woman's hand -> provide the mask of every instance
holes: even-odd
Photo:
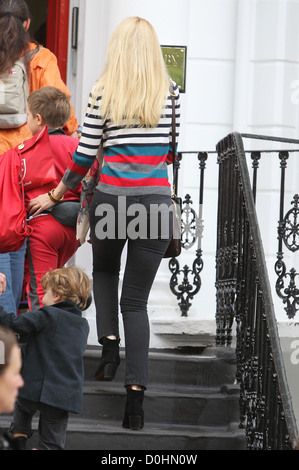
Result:
[[[0,273],[0,296],[4,291],[5,293],[6,287],[6,276],[2,273]]]
[[[35,198],[30,201],[28,205],[29,209],[29,215],[34,216],[38,215],[44,211],[52,207],[61,200],[66,192],[70,189],[61,181],[56,188],[51,191],[52,197],[48,193],[42,194]],[[56,203],[53,201],[53,197],[56,201]]]
[[[41,195],[34,199],[30,200],[29,205],[28,203],[29,211],[29,215],[34,216],[38,215],[44,211],[54,206],[56,204],[50,200],[48,193],[46,193]]]

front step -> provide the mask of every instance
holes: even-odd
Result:
[[[229,348],[215,347],[209,347],[205,348],[183,348],[172,350],[155,350],[150,352],[148,362],[148,387],[150,388],[152,384],[157,384],[198,386],[206,388],[233,383],[235,379],[235,354],[233,350]],[[101,349],[96,347],[89,347],[86,352],[84,363],[85,365],[85,380],[93,380],[93,375],[97,367],[101,353]],[[125,362],[124,351],[121,349],[121,362],[116,374],[115,380],[122,382],[124,378],[125,370]]]
[[[165,450],[235,450],[246,449],[244,431],[238,428],[239,412],[239,388],[234,384],[235,374],[235,351],[225,348],[207,348],[203,351],[191,350],[151,351],[149,357],[149,381],[144,400],[145,428],[139,431],[133,431],[121,428],[126,394],[123,384],[124,372],[124,351],[121,352],[121,363],[113,382],[96,382],[91,380],[98,363],[101,353],[99,348],[88,347],[85,357],[85,378],[82,415],[70,415],[66,446],[66,450]],[[1,428],[7,428],[10,423],[10,417],[0,417]],[[36,446],[36,432],[30,441],[30,448]],[[34,418],[33,428],[37,429],[37,418]]]
[[[171,425],[167,426],[160,423],[146,425],[145,428],[139,431],[133,431],[121,428],[121,424],[109,423],[102,424],[97,420],[88,420],[77,418],[71,416],[69,420],[68,430],[65,450],[126,451],[140,451],[175,451],[179,453],[183,451],[218,450],[245,450],[244,432],[235,425],[225,427],[221,426],[217,427],[192,427],[184,425]],[[1,427],[1,432],[9,427],[11,421],[10,417],[2,417],[0,421]],[[35,432],[33,436],[28,443],[28,449],[37,448],[37,432]],[[36,416],[33,421],[33,430],[37,431],[37,418]]]
[[[233,427],[219,427],[218,429],[205,427],[200,428],[181,425],[174,426],[172,425],[150,424],[140,431],[134,431],[122,429],[120,425],[110,424],[99,425],[97,421],[93,423],[89,421],[88,423],[84,422],[72,422],[69,428],[66,449],[73,450],[122,450],[164,451],[201,450],[240,450],[244,449],[244,434],[240,430]]]
[[[215,387],[213,388],[201,390],[197,387],[177,386],[174,388],[156,385],[146,391],[143,405],[146,424],[158,423],[162,423],[166,425],[179,425],[184,422],[191,426],[227,426],[231,423],[238,421],[239,417],[238,402],[239,404],[238,387],[226,388],[220,389]],[[126,394],[124,387],[116,383],[102,384],[91,382],[85,384],[84,389],[84,401],[82,414],[85,419],[97,419],[101,423],[108,421],[121,423],[122,420]]]

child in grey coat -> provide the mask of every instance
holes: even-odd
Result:
[[[65,448],[65,443],[69,412],[80,413],[82,406],[82,390],[84,377],[83,356],[86,348],[89,331],[88,321],[82,317],[82,312],[85,308],[90,298],[90,281],[86,274],[80,269],[70,266],[48,272],[43,278],[42,283],[45,293],[43,300],[43,307],[36,311],[18,315],[6,312],[0,305],[0,324],[9,328],[17,333],[29,335],[24,351],[22,373],[25,385],[20,390],[14,414],[14,419],[10,430],[14,437],[25,443],[20,445],[20,449],[25,449],[26,439],[32,435],[31,424],[35,411],[40,410],[39,427],[39,442],[38,449],[49,450],[61,450]]]

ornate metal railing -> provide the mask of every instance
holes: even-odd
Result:
[[[285,210],[285,184],[287,166],[290,154],[298,153],[299,144],[298,140],[248,134],[242,134],[242,138],[247,138],[270,142],[277,142],[290,145],[295,144],[296,148],[285,150],[259,150],[245,151],[250,155],[252,162],[252,188],[254,201],[256,201],[258,184],[258,176],[261,159],[266,159],[266,155],[271,155],[271,165],[275,166],[275,159],[280,167],[280,173],[279,206],[277,212],[278,227],[277,234],[273,233],[273,239],[277,236],[278,242],[276,262],[274,268],[277,278],[274,288],[277,295],[285,306],[285,310],[289,319],[293,319],[299,307],[299,274],[295,267],[287,266],[284,249],[299,254],[299,194],[293,194],[288,210]],[[202,247],[202,243],[204,222],[202,217],[204,202],[204,185],[207,159],[215,161],[217,152],[211,151],[208,152],[180,152],[175,165],[175,172],[176,186],[179,190],[179,194],[182,195],[179,185],[179,176],[181,164],[194,153],[197,157],[199,166],[198,201],[193,200],[188,193],[183,197],[182,214],[182,254],[186,250],[190,250],[194,256],[191,265],[186,264],[184,257],[174,258],[169,261],[169,268],[171,273],[170,282],[170,290],[176,296],[182,317],[187,317],[194,298],[202,288],[202,279],[204,267],[204,253]],[[208,227],[207,232],[214,228]]]
[[[202,240],[203,225],[202,212],[204,192],[204,178],[208,153],[206,152],[180,152],[175,163],[175,187],[179,190],[178,176],[181,163],[184,153],[193,154],[197,154],[199,165],[200,174],[199,187],[198,210],[194,209],[192,200],[189,194],[186,194],[182,202],[182,248],[188,250],[196,245],[195,257],[192,266],[185,265],[181,268],[180,258],[172,258],[169,262],[169,269],[171,273],[170,284],[170,290],[176,296],[181,312],[181,316],[186,317],[191,306],[191,301],[201,288],[201,275],[204,265],[203,261],[201,240]]]
[[[240,384],[240,426],[246,430],[248,449],[294,449],[297,435],[296,424],[282,356],[270,286],[255,205],[255,188],[256,180],[254,176],[252,189],[241,134],[233,133],[217,144],[219,171],[217,243],[216,266],[216,341],[218,345],[230,345],[232,340],[232,327],[235,320],[236,328],[237,379]],[[294,203],[295,212],[293,216],[297,217],[297,198]]]
[[[289,206],[289,210],[285,213],[286,172],[290,155],[298,154],[299,140],[266,136],[246,134],[242,134],[243,138],[253,139],[262,141],[283,143],[288,145],[295,144],[295,148],[286,150],[274,150],[254,151],[250,152],[252,161],[253,173],[253,187],[254,201],[256,197],[259,164],[261,157],[267,154],[271,155],[272,164],[275,164],[275,159],[279,162],[280,172],[279,206],[277,236],[278,241],[277,254],[277,259],[274,267],[277,278],[275,288],[278,296],[285,305],[285,310],[289,319],[294,318],[299,306],[299,282],[297,287],[296,282],[299,278],[299,274],[293,266],[288,269],[285,259],[284,247],[292,253],[299,252],[299,194],[294,194]]]

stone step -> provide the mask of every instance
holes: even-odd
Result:
[[[235,351],[229,348],[215,347],[208,347],[206,348],[178,348],[174,350],[161,350],[150,351],[148,363],[148,387],[150,388],[152,384],[166,384],[170,386],[185,385],[189,386],[212,387],[234,383],[236,370],[235,365]],[[88,348],[86,352],[84,361],[85,365],[85,376],[86,380],[92,380],[101,356],[101,348],[93,346]],[[120,352],[121,362],[116,374],[115,380],[120,382],[124,380],[125,366],[125,354],[122,347]]]
[[[84,358],[85,366],[85,377],[82,415],[70,415],[67,437],[66,450],[100,450],[161,451],[166,449],[170,451],[195,450],[242,450],[246,448],[244,431],[239,429],[239,388],[235,383],[235,352],[227,348],[206,348],[202,350],[195,348],[171,351],[151,351],[149,355],[149,381],[144,400],[145,426],[141,431],[133,431],[122,428],[122,423],[126,392],[123,384],[125,363],[123,350],[121,350],[121,363],[113,382],[96,382],[91,380],[101,357],[101,347],[89,347]],[[3,431],[8,428],[11,422],[11,416],[0,416],[0,427]],[[37,442],[37,432],[30,440],[30,448],[35,447]],[[34,417],[33,429],[37,429],[38,417]]]
[[[227,426],[199,426],[167,425],[159,423],[153,423],[147,424],[141,431],[134,431],[122,428],[121,425],[116,425],[115,422],[108,422],[103,423],[96,420],[86,420],[78,417],[70,416],[65,450],[72,450],[125,451],[130,451],[130,455],[134,455],[134,451],[174,451],[178,452],[182,451],[219,450],[245,450],[245,444],[244,431],[239,429],[236,423]],[[37,434],[35,431],[28,443],[28,449],[32,449],[37,447]],[[1,429],[7,429],[10,424],[10,417],[2,417],[0,421]],[[36,431],[38,425],[37,416],[33,421],[33,430]]]
[[[239,388],[237,387],[228,389],[224,386],[221,390],[214,388],[207,389],[196,387],[177,386],[171,388],[164,386],[150,388],[145,392],[143,405],[146,423],[178,424],[193,425],[208,425],[212,426],[227,425],[232,422],[237,422],[239,418]],[[101,422],[110,421],[122,422],[126,393],[124,387],[116,383],[112,383],[86,382],[84,388],[84,395],[82,415],[83,419],[97,419]]]
[[[245,450],[244,432],[233,426],[223,427],[194,427],[179,425],[163,425],[159,423],[147,425],[141,431],[133,431],[121,428],[113,423],[101,424],[89,421],[85,422],[70,422],[67,441],[65,449],[106,450],[152,451],[166,450],[170,451],[193,450]]]

